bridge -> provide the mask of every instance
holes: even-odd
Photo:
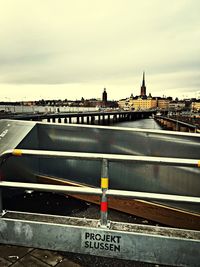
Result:
[[[193,123],[189,120],[182,119],[184,118],[182,117],[177,117],[159,116],[154,116],[154,119],[164,128],[168,130],[178,131],[185,132],[191,132],[200,133],[200,123]]]
[[[125,121],[133,121],[135,120],[148,118],[157,112],[155,111],[157,110],[149,110],[147,111],[107,111],[87,112],[65,113],[57,113],[35,114],[8,114],[3,118],[10,119],[24,120],[39,121],[45,121],[54,123],[56,122],[60,123],[63,122],[65,123],[90,124],[94,125],[95,124],[103,125],[120,122]]]

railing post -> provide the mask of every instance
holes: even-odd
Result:
[[[102,191],[101,202],[101,214],[100,223],[100,227],[107,227],[109,226],[107,218],[108,212],[108,202],[106,192],[108,188],[109,179],[108,176],[108,160],[104,159],[102,161],[101,179],[101,187]]]
[[[2,189],[0,186],[0,218],[3,213],[3,208],[2,199],[3,201],[2,196]],[[2,182],[1,169],[0,170],[0,184]],[[2,163],[3,162],[0,163],[1,165]]]
[[[82,116],[81,119],[81,124],[84,124],[84,116]]]
[[[3,216],[3,215],[5,211],[3,209],[3,195],[2,194],[3,190],[0,185],[0,217]],[[0,170],[0,184],[3,180],[3,179],[1,175],[1,168]]]
[[[93,125],[95,121],[95,116],[91,116],[91,124]]]
[[[0,217],[3,213],[3,209],[2,200],[2,189],[0,187]]]

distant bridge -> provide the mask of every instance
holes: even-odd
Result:
[[[24,120],[39,121],[56,122],[60,123],[62,122],[66,123],[89,124],[96,124],[103,125],[125,121],[133,121],[135,120],[148,118],[154,114],[156,114],[156,110],[149,110],[147,111],[122,111],[90,112],[65,113],[57,113],[35,114],[10,114],[6,116],[4,116],[4,118],[9,119]]]
[[[164,128],[168,130],[178,131],[185,132],[195,132],[200,133],[200,124],[192,124],[191,122],[189,123],[178,118],[172,117],[174,118],[172,118],[165,116],[154,116],[155,120]]]

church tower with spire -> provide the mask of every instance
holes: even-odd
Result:
[[[141,92],[140,96],[143,97],[147,96],[146,95],[146,91],[145,80],[145,72],[143,72],[143,79],[141,88]]]
[[[106,89],[105,87],[102,95],[102,100],[105,105],[107,101],[107,94]]]

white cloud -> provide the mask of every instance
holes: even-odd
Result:
[[[8,0],[0,0],[0,97],[4,98],[8,94],[15,98],[19,98],[26,94],[27,88],[31,88],[32,92],[28,91],[29,96],[37,99],[41,90],[44,98],[49,98],[49,91],[53,92],[52,88],[59,88],[56,94],[52,93],[52,97],[60,98],[64,97],[68,98],[89,97],[97,97],[104,87],[107,87],[111,97],[116,99],[130,95],[133,89],[139,93],[142,71],[146,70],[148,81],[149,90],[161,96],[164,89],[167,94],[183,95],[187,92],[199,90],[200,59],[199,59],[200,49],[198,45],[200,41],[200,20],[198,12],[200,8],[200,2],[196,0],[191,1],[187,0],[169,1],[151,0],[147,1],[119,0],[87,0],[83,1],[79,0],[71,1],[61,0],[57,1],[51,0],[20,0],[16,1]]]

